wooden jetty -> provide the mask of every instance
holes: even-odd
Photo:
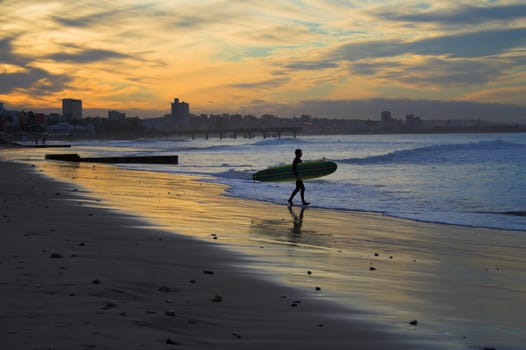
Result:
[[[131,156],[109,157],[93,157],[81,158],[78,154],[72,153],[74,154],[46,154],[44,159],[74,162],[110,163],[125,163],[148,164],[178,164],[178,155],[164,155],[160,156],[156,155],[146,156]]]
[[[72,146],[68,144],[20,144],[18,143],[15,145],[27,148],[69,148]]]

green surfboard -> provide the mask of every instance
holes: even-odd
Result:
[[[321,177],[328,175],[336,171],[337,165],[335,162],[322,160],[316,161],[306,161],[298,164],[298,171],[299,177],[303,180]],[[273,167],[256,172],[251,176],[254,181],[280,182],[296,181],[296,177],[293,173],[292,164],[281,166]]]

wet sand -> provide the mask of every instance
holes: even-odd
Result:
[[[525,339],[525,326],[523,293],[526,282],[523,233],[426,224],[365,213],[346,213],[310,208],[295,208],[224,197],[224,187],[185,176],[131,171],[103,165],[68,165],[45,162],[39,166],[48,175],[71,184],[58,184],[35,174],[35,167],[1,162],[2,214],[0,225],[4,243],[0,249],[1,296],[4,305],[0,317],[0,347],[23,349],[46,348],[60,349],[83,348],[256,348],[413,349],[514,348]],[[144,222],[124,212],[149,219]]]

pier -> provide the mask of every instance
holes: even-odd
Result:
[[[236,128],[214,129],[209,129],[205,130],[201,129],[189,129],[160,132],[166,136],[172,135],[179,136],[186,136],[194,139],[198,137],[203,137],[207,139],[214,137],[221,139],[226,138],[232,138],[245,137],[249,139],[260,136],[265,139],[269,137],[275,137],[280,138],[284,135],[289,135],[295,138],[302,129],[301,127],[270,127],[266,128]],[[159,132],[155,133],[159,135]]]
[[[29,148],[70,148],[71,146],[72,145],[66,144],[22,144],[18,143],[17,146]]]
[[[168,155],[158,156],[154,155],[150,156],[131,156],[109,157],[92,157],[82,158],[77,154],[74,153],[70,154],[46,154],[44,159],[74,162],[108,163],[112,163],[115,164],[119,163],[124,164],[124,163],[147,164],[178,164],[178,155]]]

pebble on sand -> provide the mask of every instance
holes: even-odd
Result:
[[[216,295],[210,300],[213,302],[219,303],[222,302],[222,297],[220,295]]]
[[[239,333],[233,332],[232,333],[232,334],[235,338],[240,339],[241,339],[241,335],[237,334]]]
[[[166,340],[166,344],[171,345],[180,345],[180,343],[178,343],[178,342],[171,339],[172,338],[167,338]]]
[[[116,305],[115,303],[106,301],[105,303],[104,301],[104,306],[101,308],[104,310],[113,309],[111,308],[115,308],[117,307],[117,303]]]

